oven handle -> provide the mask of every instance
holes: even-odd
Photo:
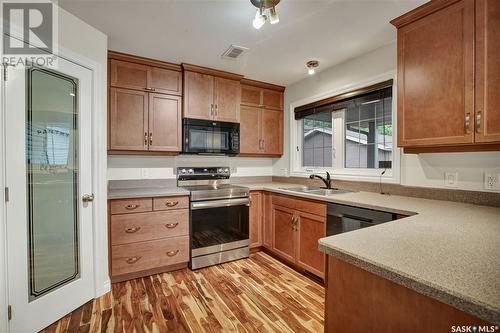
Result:
[[[216,200],[208,201],[192,202],[191,205],[191,210],[205,209],[221,207],[237,206],[241,205],[250,206],[250,202],[249,198],[240,198],[238,199],[232,199]]]

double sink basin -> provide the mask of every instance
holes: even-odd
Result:
[[[318,195],[325,196],[333,196],[339,194],[345,193],[349,193],[350,191],[338,189],[332,188],[334,189],[329,189],[313,186],[300,186],[298,187],[282,187],[279,189],[296,192],[303,193]]]

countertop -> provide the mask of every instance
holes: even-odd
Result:
[[[170,187],[153,186],[149,187],[140,187],[122,188],[108,189],[108,199],[122,199],[129,198],[152,197],[164,197],[169,196],[190,195],[189,191],[176,187]]]
[[[248,187],[252,190],[263,190],[306,198],[367,208],[411,216],[384,224],[324,238],[319,240],[319,249],[327,254],[348,262],[392,281],[495,324],[500,324],[500,208],[460,203],[364,192],[352,192],[336,194],[332,196],[324,196],[295,192],[283,189],[301,185],[289,183],[243,183],[239,185]],[[165,188],[150,188],[114,189],[109,192],[109,199],[132,197],[180,195],[188,195],[187,191],[175,187]]]

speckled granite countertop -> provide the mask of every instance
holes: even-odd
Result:
[[[175,180],[126,180],[122,181],[110,181],[108,184],[108,199],[122,199],[129,198],[152,197],[179,196],[177,195],[189,195],[189,191],[176,187],[176,183]]]
[[[411,216],[384,224],[324,238],[319,240],[319,249],[324,252],[454,307],[495,324],[500,324],[500,208],[425,199],[364,192],[353,192],[337,194],[329,197],[290,191],[283,188],[302,186],[297,184],[269,182],[270,183],[238,183],[253,190],[263,190],[306,198],[391,212]],[[186,195],[190,193],[171,185],[154,184],[157,186],[114,189],[109,188],[108,199],[133,197],[180,195]]]

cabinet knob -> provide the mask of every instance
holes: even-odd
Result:
[[[166,228],[171,229],[172,229],[178,226],[179,223],[178,222],[176,223],[169,223],[165,225]]]
[[[133,256],[135,257],[130,257],[126,259],[126,263],[129,264],[133,264],[140,260],[143,257],[137,256]]]
[[[134,233],[140,230],[142,228],[140,227],[133,227],[125,229],[125,232],[128,233]]]
[[[135,204],[128,204],[130,205],[126,205],[125,208],[125,209],[129,210],[133,210],[139,207],[139,205]]]
[[[179,202],[180,201],[168,201],[164,204],[168,207],[172,207],[176,206]]]
[[[148,134],[146,131],[144,134],[144,145],[147,146],[148,144]]]
[[[476,131],[477,133],[481,133],[481,111],[478,111],[476,114]]]
[[[166,252],[166,255],[170,257],[172,257],[178,254],[179,252],[179,250],[174,250],[176,251],[170,251]]]
[[[155,91],[155,88],[146,87],[145,89],[144,87],[145,90],[150,91]]]
[[[465,117],[464,128],[465,126],[465,132],[467,135],[470,131],[470,113],[467,113]]]

